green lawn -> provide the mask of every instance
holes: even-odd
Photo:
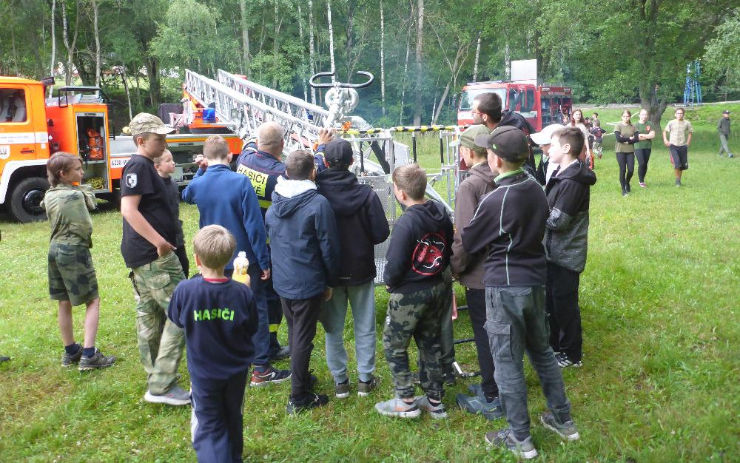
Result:
[[[623,461],[628,462],[737,461],[740,431],[738,420],[740,386],[738,302],[740,298],[740,159],[718,158],[715,125],[720,111],[714,106],[686,114],[698,127],[682,189],[675,187],[666,149],[656,143],[644,191],[633,181],[633,194],[623,199],[617,179],[617,165],[611,148],[596,163],[597,183],[592,190],[589,261],[581,282],[585,367],[566,370],[564,376],[582,439],[565,445],[535,421],[545,405],[534,373],[527,367],[533,438],[543,461]],[[137,357],[132,290],[119,251],[121,222],[119,214],[106,204],[102,211],[94,214],[94,255],[102,296],[99,348],[120,358],[112,369],[84,374],[58,366],[62,350],[56,322],[56,305],[48,299],[46,277],[47,223],[19,225],[0,215],[2,285],[0,289],[0,353],[14,358],[0,366],[0,461],[194,461],[189,432],[190,409],[145,404],[145,374]],[[445,402],[451,410],[450,419],[437,422],[424,415],[420,420],[400,421],[376,415],[372,404],[393,394],[391,377],[378,341],[379,390],[368,398],[332,399],[327,407],[292,418],[285,415],[289,384],[246,392],[244,421],[246,461],[515,461],[508,453],[485,449],[483,433],[506,425],[504,420],[490,422],[455,409],[454,396],[474,380],[460,381],[446,392]],[[332,394],[333,388],[323,357],[323,333],[320,327],[311,364],[319,379],[318,391]],[[197,229],[197,209],[183,204],[182,215],[189,240]],[[458,345],[457,358],[468,369],[476,369],[473,344]],[[378,328],[382,329],[387,295],[379,288],[377,299]],[[456,323],[456,338],[469,337],[471,332],[466,313]],[[428,154],[421,159],[424,166],[434,167],[438,155]],[[84,309],[75,309],[78,339]],[[740,152],[740,137],[733,135],[730,145]],[[182,384],[187,386],[187,370],[182,364]],[[353,332],[348,323],[346,332],[348,346]],[[617,119],[602,113],[603,122]],[[421,146],[437,146],[433,138]]]

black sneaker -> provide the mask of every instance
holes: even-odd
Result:
[[[350,391],[349,381],[348,379],[343,382],[335,384],[335,396],[341,399],[349,397]]]
[[[2,363],[10,360],[10,357],[4,356],[0,356],[0,363]]]
[[[574,367],[577,368],[582,367],[582,361],[577,361],[575,362],[571,360],[567,354],[562,352],[556,355],[556,360],[560,368]]]
[[[538,453],[532,442],[531,435],[521,441],[517,440],[513,432],[509,429],[505,429],[499,431],[486,433],[485,437],[485,441],[490,445],[506,448],[522,459],[533,459],[537,457]]]
[[[290,351],[289,346],[282,346],[274,353],[270,356],[270,361],[277,361],[286,359],[290,357]]]
[[[569,420],[562,423],[555,417],[553,413],[548,411],[548,412],[541,413],[540,420],[545,427],[559,435],[563,440],[572,441],[578,440],[580,436],[576,426],[572,420]]]
[[[255,387],[260,387],[268,385],[272,383],[281,383],[290,379],[292,373],[288,370],[280,370],[270,367],[267,371],[261,372],[254,370],[251,377],[250,386]]]
[[[286,407],[286,412],[290,415],[294,415],[301,412],[326,405],[328,402],[328,396],[321,394],[310,393],[304,400],[296,401],[289,401]]]
[[[82,346],[80,346],[75,354],[69,354],[65,351],[62,357],[61,362],[62,367],[68,367],[74,364],[79,363],[82,356],[83,350]]]
[[[115,356],[106,356],[101,353],[98,349],[95,349],[95,353],[92,357],[88,357],[82,356],[79,362],[79,371],[87,371],[97,369],[106,368],[112,366],[116,360]]]
[[[361,380],[358,381],[358,393],[357,391],[358,396],[363,397],[367,396],[378,386],[378,381],[376,377],[372,376],[370,380],[366,382]]]

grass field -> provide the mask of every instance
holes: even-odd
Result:
[[[687,112],[697,130],[682,188],[675,188],[666,148],[656,142],[644,191],[634,178],[632,195],[621,197],[613,149],[595,164],[598,181],[592,190],[589,260],[580,285],[584,335],[584,368],[563,371],[582,439],[565,445],[535,420],[545,406],[535,374],[527,367],[533,438],[543,461],[718,462],[738,461],[740,429],[740,386],[738,302],[740,298],[740,159],[718,158],[715,124],[720,111],[713,107]],[[98,347],[120,358],[113,369],[85,374],[59,367],[62,350],[56,322],[56,304],[48,299],[46,277],[47,223],[17,225],[1,214],[0,269],[4,280],[0,289],[0,353],[13,358],[0,366],[0,461],[194,461],[189,432],[190,409],[145,404],[145,376],[136,347],[132,290],[119,251],[121,218],[107,203],[94,216],[93,254],[101,289],[102,303]],[[454,396],[474,380],[460,381],[446,392],[445,402],[451,410],[450,419],[437,422],[424,415],[420,420],[400,421],[378,416],[372,405],[393,395],[392,380],[378,341],[379,391],[366,398],[332,399],[328,406],[293,418],[284,414],[289,385],[247,390],[244,415],[245,461],[515,461],[507,452],[485,449],[483,433],[506,426],[505,420],[490,422],[455,409]],[[334,389],[323,358],[323,333],[320,327],[312,360],[319,391],[331,394]],[[196,231],[198,213],[194,207],[183,205],[181,213],[189,240]],[[476,369],[473,344],[458,345],[457,358],[468,370]],[[455,324],[456,338],[471,336],[469,321],[465,312]],[[377,327],[382,330],[387,294],[377,290]],[[76,337],[81,338],[83,308],[75,309]],[[618,121],[618,111],[601,111],[603,122]],[[420,161],[429,168],[435,165],[435,155],[427,154]],[[740,152],[740,137],[733,135],[730,145]],[[187,372],[183,361],[181,383],[187,386]],[[348,322],[346,334],[349,347],[353,330]],[[284,343],[286,332],[284,324],[279,335]]]

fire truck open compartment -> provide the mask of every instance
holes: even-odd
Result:
[[[76,121],[77,147],[80,154],[84,161],[83,165],[84,171],[83,183],[90,184],[95,192],[102,191],[109,191],[108,165],[107,167],[108,155],[105,142],[107,135],[105,121],[105,115],[102,113],[81,112],[75,113]]]

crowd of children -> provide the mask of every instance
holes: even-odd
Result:
[[[121,211],[123,218],[122,255],[131,275],[137,307],[136,327],[142,364],[149,378],[145,401],[175,405],[193,404],[192,441],[199,461],[240,461],[242,453],[242,409],[249,368],[253,368],[250,385],[292,382],[286,410],[290,415],[328,403],[328,396],[314,391],[316,379],[308,369],[318,322],[326,331],[326,359],[338,399],[349,397],[351,386],[343,334],[348,304],[352,309],[357,366],[357,394],[364,397],[376,389],[375,245],[384,242],[391,232],[378,195],[348,170],[354,159],[351,144],[324,131],[320,151],[324,169],[317,173],[316,156],[309,151],[293,151],[283,163],[273,153],[282,151],[282,129],[271,122],[258,129],[257,143],[240,157],[236,173],[229,167],[231,156],[221,136],[208,137],[196,176],[182,193],[182,199],[198,206],[200,230],[192,241],[197,275],[187,280],[189,266],[172,174],[174,165],[164,139],[170,129],[157,117],[139,113],[129,125],[138,151],[123,169]],[[581,365],[581,332],[577,285],[586,260],[589,190],[597,178],[580,157],[587,141],[580,127],[556,129],[537,134],[554,168],[541,167],[548,180],[545,188],[522,167],[532,157],[525,133],[516,127],[501,124],[501,100],[485,102],[491,124],[472,126],[461,135],[460,151],[471,173],[459,188],[455,212],[457,230],[442,204],[426,199],[427,173],[415,164],[398,167],[392,174],[394,196],[404,210],[391,233],[382,277],[390,296],[381,341],[393,380],[394,396],[374,405],[379,414],[401,418],[416,418],[424,411],[437,420],[448,416],[443,400],[448,351],[444,323],[449,321],[453,298],[450,273],[465,286],[482,378],[481,384],[456,398],[460,408],[491,420],[506,416],[508,428],[486,434],[486,442],[504,447],[527,459],[538,455],[531,438],[522,360],[527,353],[540,379],[550,410],[540,416],[541,423],[567,441],[578,439],[560,368]],[[50,296],[59,301],[59,324],[65,349],[63,365],[78,363],[81,370],[111,366],[115,360],[94,349],[99,300],[90,254],[92,222],[86,208],[93,206],[92,196],[77,185],[82,179],[81,162],[70,154],[56,154],[47,165],[52,188],[44,201],[53,227],[48,261]],[[270,363],[277,351],[267,295],[276,294],[287,322],[290,370],[276,370]],[[75,344],[71,329],[71,306],[87,303],[84,345]],[[239,250],[247,254],[251,284],[243,284],[230,279]],[[419,382],[424,394],[417,397],[407,349],[413,337],[419,350]],[[185,345],[191,388],[189,393],[177,384],[177,368]]]

